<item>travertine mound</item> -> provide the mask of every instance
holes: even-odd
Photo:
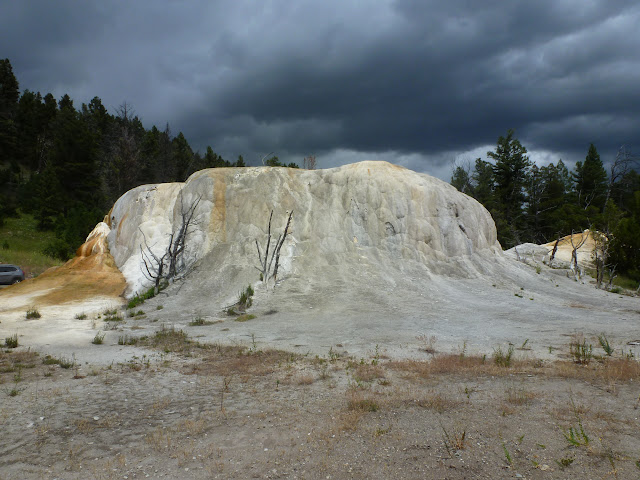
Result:
[[[399,273],[409,265],[420,265],[430,272],[451,275],[474,276],[481,267],[480,257],[494,256],[500,251],[493,219],[484,207],[443,181],[384,162],[368,161],[336,168],[316,171],[265,167],[206,169],[195,173],[183,184],[179,183],[141,186],[128,192],[117,201],[109,215],[108,223],[111,230],[107,237],[110,251],[127,281],[127,295],[132,295],[151,284],[143,275],[141,249],[146,243],[156,254],[165,250],[171,234],[179,228],[182,211],[199,199],[194,224],[188,236],[185,263],[198,268],[201,276],[217,277],[216,288],[231,282],[234,292],[240,288],[235,279],[255,280],[258,274],[254,267],[258,265],[255,240],[264,246],[269,215],[273,209],[273,241],[283,230],[288,212],[294,211],[290,233],[282,249],[279,280],[291,275],[312,279],[325,266],[340,266],[346,269],[372,267]]]

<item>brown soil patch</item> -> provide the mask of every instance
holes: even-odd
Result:
[[[0,354],[0,381],[6,393],[0,405],[0,424],[4,432],[0,446],[2,479],[59,478],[71,479],[162,478],[311,478],[449,478],[540,478],[637,478],[640,442],[637,430],[638,401],[636,384],[640,374],[632,359],[593,360],[587,367],[567,362],[522,361],[509,367],[499,367],[487,358],[444,355],[425,362],[389,362],[370,359],[307,357],[256,348],[198,344],[181,334],[164,330],[156,345],[168,355],[158,361],[141,358],[104,368],[85,364],[63,368],[48,357],[46,363],[37,353],[14,350]],[[622,364],[629,375],[606,374],[619,371]]]

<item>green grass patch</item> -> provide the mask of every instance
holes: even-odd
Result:
[[[127,309],[132,309],[143,303],[146,300],[153,298],[155,295],[154,287],[151,288],[141,294],[136,295],[130,299],[127,305]]]
[[[256,316],[252,314],[244,314],[239,316],[234,320],[237,322],[245,322],[256,318]]]
[[[26,315],[25,314],[26,319],[36,319],[41,318],[41,314],[35,307],[31,307],[27,310]]]
[[[5,338],[5,346],[8,348],[14,348],[18,347],[19,343],[18,342],[18,336],[19,335],[15,334],[13,335]]]
[[[55,232],[41,231],[37,230],[37,220],[28,214],[21,214],[16,218],[5,218],[4,224],[0,229],[0,236],[3,240],[0,250],[0,263],[6,263],[18,265],[23,269],[26,278],[37,276],[51,267],[60,265],[64,263],[44,253],[46,247],[56,239]]]
[[[69,369],[75,365],[75,361],[69,359],[65,357],[60,357],[56,358],[49,355],[46,355],[43,359],[43,364],[48,365],[53,365],[57,364],[64,369]]]

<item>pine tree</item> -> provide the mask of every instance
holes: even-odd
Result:
[[[526,199],[525,188],[531,165],[530,161],[527,155],[527,151],[514,136],[514,131],[510,129],[505,137],[499,137],[495,152],[487,152],[488,156],[496,161],[492,169],[495,186],[495,197],[497,204],[498,220],[498,237],[503,246],[511,247],[521,242],[521,237],[526,226],[524,211]]]
[[[596,148],[593,144],[590,144],[589,150],[584,162],[576,162],[575,171],[572,176],[575,184],[575,190],[577,197],[577,202],[580,207],[586,210],[590,207],[595,207],[599,212],[603,209],[606,196],[607,186],[607,174]]]

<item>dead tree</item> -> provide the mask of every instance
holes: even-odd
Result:
[[[273,209],[270,214],[267,235],[267,240],[264,252],[264,256],[261,250],[257,238],[255,241],[259,259],[260,267],[255,267],[261,272],[261,281],[262,279],[267,287],[270,278],[274,278],[274,286],[277,278],[281,248],[287,236],[292,217],[293,211],[290,212],[288,218],[283,234],[279,235],[271,252],[271,257],[269,257],[271,246],[271,241],[272,237],[271,232],[271,226],[273,213]],[[273,263],[275,258],[275,266]]]
[[[143,276],[154,283],[154,295],[157,295],[164,281],[166,280],[168,267],[169,263],[168,258],[170,254],[170,250],[173,240],[173,234],[170,237],[169,247],[163,251],[162,255],[158,256],[148,244],[146,237],[143,231],[139,229],[143,236],[144,249],[142,244],[140,244],[140,250],[144,268],[141,267]]]
[[[571,235],[570,240],[572,247],[572,254],[571,258],[570,267],[574,274],[574,279],[577,281],[581,281],[581,273],[577,258],[577,253],[578,249],[584,245],[588,239],[589,235],[582,232],[579,240],[574,241],[574,234],[573,230]]]
[[[190,205],[185,208],[182,190],[179,195],[181,204],[181,212],[180,210],[181,220],[180,227],[175,235],[175,240],[173,233],[171,236],[169,262],[168,280],[174,278],[184,266],[182,263],[184,250],[185,250],[187,236],[190,232],[190,228],[195,224],[194,215],[202,196],[198,196]]]
[[[185,206],[183,199],[182,191],[179,193],[181,205],[180,213],[181,217],[180,225],[178,229],[169,235],[169,242],[166,248],[159,254],[154,252],[152,246],[149,246],[144,232],[140,229],[143,237],[144,249],[141,243],[140,248],[143,266],[141,266],[142,272],[145,277],[154,283],[154,295],[157,295],[161,287],[165,284],[173,280],[185,269],[185,265],[183,257],[187,242],[188,235],[195,224],[195,212],[202,196],[198,196],[190,205]]]
[[[622,145],[619,149],[615,159],[612,163],[610,169],[609,182],[606,195],[603,213],[606,213],[608,201],[610,199],[615,186],[620,181],[625,181],[628,175],[633,169],[636,166],[640,163],[640,159],[636,156],[632,155],[627,149],[625,145]]]
[[[558,246],[560,240],[560,236],[558,236],[556,242],[555,240],[554,246],[551,253],[549,261],[549,265],[551,265],[554,260],[555,256],[557,252]]]

